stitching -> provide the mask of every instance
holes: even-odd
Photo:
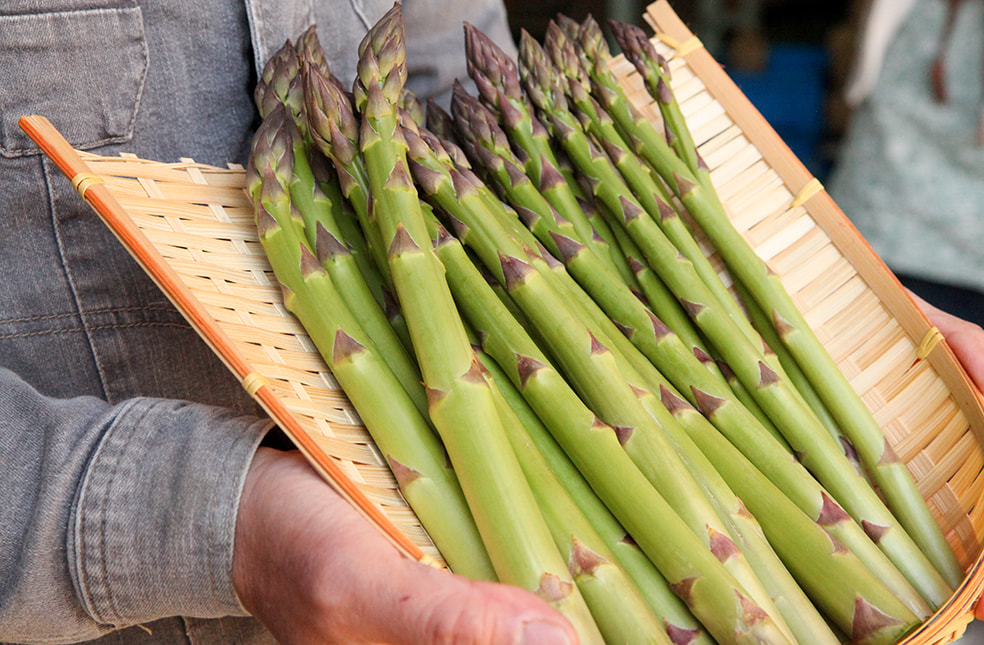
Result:
[[[39,331],[0,335],[0,340],[5,340],[68,333],[88,333],[94,331],[100,331],[112,329],[141,328],[139,327],[161,327],[190,328],[190,325],[178,323],[148,322],[136,323],[109,325],[92,326],[81,328]]]
[[[351,0],[351,5],[358,18],[362,21],[364,26],[367,30],[372,27],[373,21],[369,20],[365,13],[365,9],[360,0]]]
[[[82,314],[83,309],[75,280],[66,257],[64,242],[62,238],[54,198],[54,191],[48,163],[42,157],[42,165],[48,196],[51,224],[58,251],[58,258],[64,272],[73,301],[83,324],[82,330],[86,335],[87,343],[99,377],[99,383],[105,400],[111,400],[107,388],[107,379],[94,341],[85,324],[85,318]]]
[[[134,99],[133,108],[126,129],[125,133],[96,140],[92,140],[75,144],[76,148],[85,150],[101,147],[105,145],[128,142],[133,138],[135,126],[146,85],[150,59],[149,47],[147,43],[146,28],[143,18],[142,9],[135,0],[131,0],[129,8],[137,13],[136,17],[139,22],[139,34],[142,63],[139,74],[140,78]],[[0,156],[7,158],[16,158],[38,156],[43,156],[43,151],[36,147],[21,148],[13,147],[7,147],[0,145]],[[118,9],[86,9],[50,12],[55,15],[91,14],[96,15],[106,14],[117,17],[125,7]]]
[[[166,307],[133,306],[135,307],[120,307],[99,309],[85,312],[85,316],[105,314],[108,313],[125,313],[137,311],[150,311],[169,312],[174,311],[170,308]],[[77,312],[72,313],[54,314],[17,318],[5,319],[0,319],[0,324],[16,323],[79,317],[83,315]]]
[[[119,619],[121,613],[111,588],[108,562],[110,558],[108,554],[109,541],[107,538],[109,518],[110,513],[106,510],[109,505],[107,491],[113,490],[128,452],[137,442],[123,440],[121,446],[118,437],[121,420],[127,413],[135,409],[136,405],[128,405],[112,421],[110,431],[104,437],[102,441],[109,441],[114,443],[114,458],[111,463],[107,479],[103,484],[99,514],[99,542],[96,548],[100,566],[102,592],[107,609],[112,612],[112,619]],[[141,410],[137,408],[137,419],[130,428],[140,428],[142,422],[156,406],[152,404]],[[119,625],[118,620],[113,620],[113,625]],[[100,612],[99,618],[103,618],[105,612]]]

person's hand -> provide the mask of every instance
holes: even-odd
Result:
[[[247,476],[236,527],[233,575],[235,587],[245,608],[263,623],[282,644],[362,643],[487,645],[496,644],[573,645],[577,640],[574,630],[561,614],[531,592],[501,584],[471,581],[416,562],[399,554],[361,515],[327,485],[296,451],[282,452],[262,447],[256,455]]]
[[[984,392],[984,330],[980,326],[947,313],[937,308],[910,292],[912,297],[934,326],[938,328],[959,361],[968,373],[978,390]]]
[[[979,391],[984,392],[984,330],[978,325],[947,313],[931,305],[921,298],[910,292],[914,300],[933,325],[938,328]],[[974,614],[976,619],[984,621],[984,596],[976,602]]]

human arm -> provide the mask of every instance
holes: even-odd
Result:
[[[220,408],[163,399],[137,398],[115,407],[93,397],[54,399],[41,395],[8,370],[0,369],[0,412],[5,420],[0,440],[0,488],[6,495],[0,514],[0,642],[51,643],[90,639],[122,626],[145,623],[170,615],[213,617],[253,613],[285,643],[365,642],[422,643],[518,643],[519,630],[538,618],[572,634],[563,618],[531,593],[502,585],[472,582],[404,558],[305,463],[298,453],[256,447],[270,425],[266,420],[235,415]],[[528,641],[548,645],[555,642],[539,631]]]
[[[0,369],[0,464],[0,491],[0,642],[65,642],[95,638],[120,626],[144,623],[170,614],[209,617],[245,614],[231,583],[232,541],[240,491],[255,448],[269,426],[269,421],[236,415],[220,408],[165,399],[135,398],[114,406],[94,397],[46,398],[9,370]]]

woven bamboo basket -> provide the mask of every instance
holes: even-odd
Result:
[[[735,225],[783,280],[807,319],[878,420],[897,454],[908,466],[968,576],[945,606],[902,642],[906,645],[934,645],[952,642],[963,634],[984,588],[981,541],[984,537],[984,514],[979,504],[984,486],[984,411],[981,398],[954,356],[891,273],[814,179],[663,0],[648,7],[645,17],[655,31],[654,44],[671,63],[673,88]],[[407,557],[447,566],[401,495],[392,474],[308,336],[283,305],[279,289],[258,241],[240,167],[217,168],[187,160],[168,164],[128,156],[102,157],[74,150],[44,117],[21,118],[21,126],[56,164],[255,399],[284,430],[322,476],[367,517]],[[659,118],[637,74],[623,58],[612,63],[629,96],[653,119]]]

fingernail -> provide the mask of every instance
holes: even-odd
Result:
[[[554,624],[541,621],[535,621],[527,624],[523,631],[521,641],[521,645],[570,645],[571,643],[565,630]]]

